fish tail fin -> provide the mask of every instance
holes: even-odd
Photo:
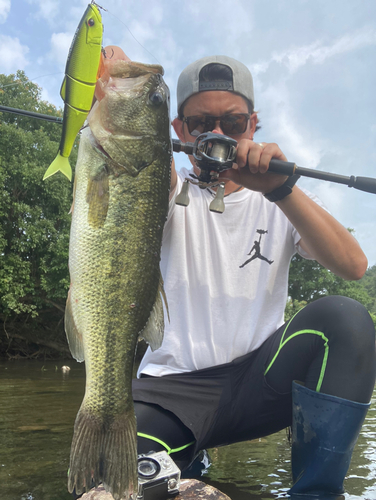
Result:
[[[85,408],[81,408],[76,419],[72,444],[68,480],[68,489],[70,493],[74,492],[78,495],[103,482],[105,489],[113,495],[114,499],[129,498],[132,493],[136,499],[138,486],[137,469],[136,420],[133,412],[123,414],[109,422],[96,417]]]
[[[57,172],[60,171],[71,181],[72,177],[72,171],[68,158],[64,157],[58,153],[58,154],[54,160],[50,165],[44,175],[43,180],[44,180],[53,175]]]
[[[105,434],[103,442],[103,467],[102,478],[105,489],[112,494],[115,500],[121,499],[136,498],[138,492],[137,457],[137,447],[136,420],[133,409],[130,414],[125,414],[112,423],[108,432]]]

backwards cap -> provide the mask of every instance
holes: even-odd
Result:
[[[240,62],[232,58],[225,56],[209,56],[198,60],[187,66],[179,76],[177,87],[177,105],[179,113],[181,107],[187,99],[198,92],[215,90],[230,91],[239,94],[249,100],[254,108],[254,96],[252,75],[246,66]],[[230,80],[210,81],[204,81],[200,77],[202,69],[212,63],[227,66],[231,71],[232,77]]]

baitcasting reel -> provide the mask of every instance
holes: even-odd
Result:
[[[218,187],[215,197],[209,206],[209,210],[213,212],[220,213],[224,213],[224,202],[223,202],[225,187],[224,183],[218,181],[219,173],[223,171],[231,168],[236,156],[237,141],[229,137],[219,134],[209,132],[199,135],[194,143],[183,143],[179,140],[173,139],[173,150],[176,152],[184,152],[193,156],[197,165],[201,171],[199,176],[190,175],[194,179],[186,178],[180,193],[176,198],[175,203],[182,206],[188,206],[189,202],[188,192],[190,183],[197,185],[202,189]]]
[[[219,173],[232,167],[236,157],[236,153],[237,141],[229,137],[220,134],[212,133],[205,133],[198,136],[195,143],[182,143],[180,140],[172,139],[174,152],[183,152],[194,155],[197,166],[202,170],[198,177],[190,174],[195,180],[185,178],[181,192],[176,199],[176,204],[184,206],[188,206],[189,202],[188,191],[189,183],[195,184],[204,189],[214,187],[218,187],[216,195],[209,208],[212,212],[223,213],[225,208],[223,200],[224,196],[225,186],[223,182],[218,181]],[[272,158],[269,164],[268,171],[269,172],[287,176],[298,175],[347,185],[348,186],[366,192],[376,194],[376,178],[365,177],[345,176],[341,175],[298,166],[294,163],[280,160]]]

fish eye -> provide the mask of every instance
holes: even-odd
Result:
[[[87,25],[88,23],[88,27],[89,25],[90,27],[94,26],[95,22],[94,23],[94,19],[90,18],[88,21]]]
[[[155,105],[157,106],[162,104],[164,102],[164,98],[163,95],[158,92],[153,92],[149,97],[150,102]]]

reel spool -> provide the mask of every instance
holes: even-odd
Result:
[[[218,188],[214,199],[209,206],[209,210],[216,213],[223,213],[225,208],[224,199],[225,184],[222,182],[218,182],[219,173],[232,167],[236,154],[237,141],[229,137],[214,133],[209,132],[199,135],[194,143],[183,143],[173,139],[173,147],[175,152],[183,151],[187,154],[192,154],[195,160],[196,165],[200,168],[200,176],[194,176],[194,179],[186,178],[183,184],[182,189],[175,201],[176,204],[187,207],[189,204],[189,183],[197,185],[202,189],[211,188]]]

